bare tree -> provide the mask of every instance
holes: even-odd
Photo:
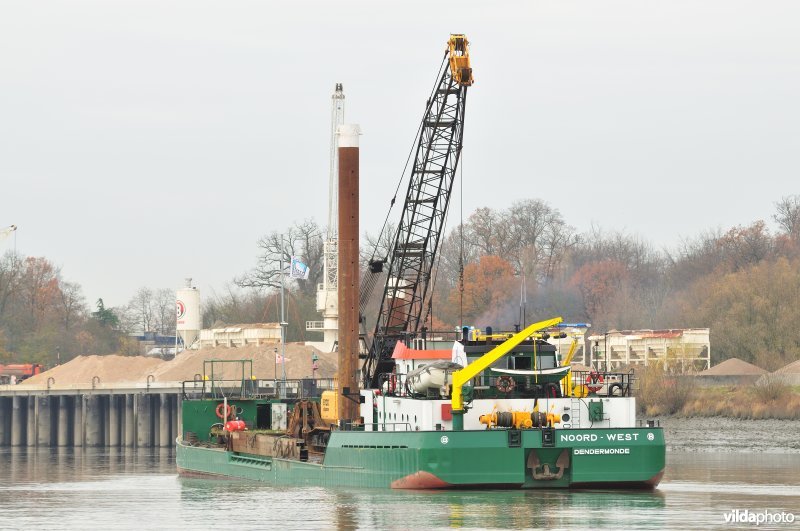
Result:
[[[600,262],[611,260],[625,265],[627,270],[637,279],[641,279],[658,269],[664,262],[662,255],[652,247],[650,243],[637,236],[627,234],[621,231],[606,232],[602,228],[593,226],[589,232],[581,237],[581,244],[576,246],[572,255],[573,266],[576,270],[587,263]]]
[[[532,282],[542,283],[551,279],[556,270],[560,268],[568,249],[576,243],[574,229],[565,223],[559,211],[540,199],[525,199],[514,203],[508,210],[497,212],[489,208],[480,208],[470,216],[464,230],[464,240],[467,257],[492,255],[499,256],[511,263],[517,274],[523,274]]]
[[[718,243],[723,234],[721,229],[713,229],[699,234],[697,238],[684,239],[676,250],[666,253],[666,259],[672,282],[677,286],[686,286],[698,278],[714,271],[723,260],[722,251]]]
[[[774,247],[774,241],[763,221],[758,221],[747,227],[736,226],[727,231],[718,242],[728,266],[734,272],[747,266],[754,265],[773,255]]]
[[[781,229],[789,235],[795,240],[800,239],[800,195],[791,195],[782,198],[780,201],[776,202],[776,212],[772,218],[777,222]]]
[[[439,253],[438,268],[436,272],[437,286],[451,288],[457,285],[461,273],[460,268],[468,264],[477,262],[480,257],[479,249],[462,240],[460,233],[461,227],[457,225],[443,240]]]
[[[553,210],[543,201],[536,199],[528,199],[513,203],[504,216],[508,229],[509,251],[512,262],[517,272],[524,273],[529,278],[535,278],[542,251],[542,239],[553,216]]]
[[[129,331],[136,331],[147,332],[154,331],[154,323],[155,325],[153,306],[154,295],[152,290],[143,286],[138,290],[125,309],[124,321]]]
[[[58,299],[60,306],[64,328],[67,332],[74,325],[80,315],[86,311],[85,299],[82,293],[80,285],[76,283],[62,281],[60,285],[60,291]]]
[[[280,264],[281,257],[286,267],[292,256],[300,256],[309,268],[309,277],[306,281],[301,279],[296,281],[299,289],[308,295],[313,295],[316,291],[316,285],[323,277],[323,231],[314,220],[306,220],[290,227],[282,233],[275,231],[259,239],[258,246],[261,251],[255,269],[235,279],[235,283],[240,287],[253,288],[280,288]]]
[[[152,304],[152,312],[154,319],[155,330],[164,335],[174,334],[176,326],[176,295],[174,290],[168,289],[159,289],[154,292]]]
[[[38,330],[44,321],[47,314],[52,311],[57,299],[59,290],[59,269],[55,267],[45,257],[26,257],[23,263],[22,275],[20,279],[20,292],[21,300],[34,330]]]
[[[507,256],[510,245],[510,228],[505,217],[489,208],[485,207],[478,209],[469,217],[464,230],[464,239],[465,243],[478,249],[481,256]]]
[[[387,223],[382,232],[376,236],[368,232],[364,233],[363,242],[360,248],[360,259],[362,270],[368,267],[370,260],[381,260],[387,258],[394,243],[394,239],[396,231],[396,224],[391,223]]]
[[[14,297],[19,288],[19,281],[21,274],[21,263],[17,256],[10,251],[4,255],[0,261],[0,318],[4,315],[6,309],[10,302]]]
[[[553,217],[547,227],[547,229],[543,235],[543,251],[541,259],[540,274],[542,281],[546,283],[554,280],[558,272],[563,270],[566,257],[569,251],[578,244],[580,240],[575,233],[575,229],[564,222],[558,213],[558,217]]]

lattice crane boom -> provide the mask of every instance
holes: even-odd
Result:
[[[380,373],[391,371],[391,355],[397,341],[420,331],[425,303],[430,294],[429,289],[431,276],[443,229],[462,146],[465,106],[468,87],[473,83],[467,40],[464,35],[457,34],[450,37],[447,51],[449,68],[445,68],[427,105],[417,139],[414,162],[400,220],[386,264],[388,274],[372,341],[363,366],[364,386],[377,386]],[[372,265],[372,274],[381,270],[383,262]]]

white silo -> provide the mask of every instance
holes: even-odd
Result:
[[[187,278],[186,283],[184,288],[177,290],[176,303],[176,328],[178,336],[182,339],[184,346],[187,348],[193,344],[198,337],[202,326],[202,319],[200,307],[200,294],[196,287],[192,287],[192,278]]]

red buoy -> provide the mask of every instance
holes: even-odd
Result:
[[[246,425],[244,421],[240,420],[234,420],[228,421],[225,425],[225,429],[230,432],[242,431],[246,430]]]

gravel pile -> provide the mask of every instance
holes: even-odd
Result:
[[[768,371],[737,358],[730,358],[707,370],[700,372],[699,376],[734,376],[757,375],[768,373]]]
[[[776,373],[787,374],[800,374],[800,360],[790,363],[774,372]]]
[[[275,361],[275,345],[233,348],[221,347],[184,351],[168,362],[155,357],[110,355],[100,356],[81,356],[29,379],[25,383],[44,385],[51,376],[57,385],[83,384],[92,382],[93,377],[98,376],[101,384],[116,383],[144,383],[151,374],[156,382],[192,380],[197,375],[203,375],[204,361],[213,359],[222,360],[253,360],[253,376],[260,379],[282,378],[282,365]],[[286,344],[286,378],[295,379],[312,376],[312,353],[319,357],[316,378],[327,378],[335,376],[339,354],[322,352],[313,347],[295,343]],[[222,379],[240,378],[240,370],[229,365],[223,370]],[[218,370],[219,366],[215,366],[215,377],[219,377]]]
[[[156,369],[167,362],[158,358],[139,356],[106,355],[102,356],[93,355],[91,356],[79,356],[62,365],[58,366],[26,380],[25,384],[45,384],[51,376],[54,380],[56,385],[64,385],[78,383],[91,383],[95,376],[99,377],[100,383],[123,382],[136,382],[143,381]]]

